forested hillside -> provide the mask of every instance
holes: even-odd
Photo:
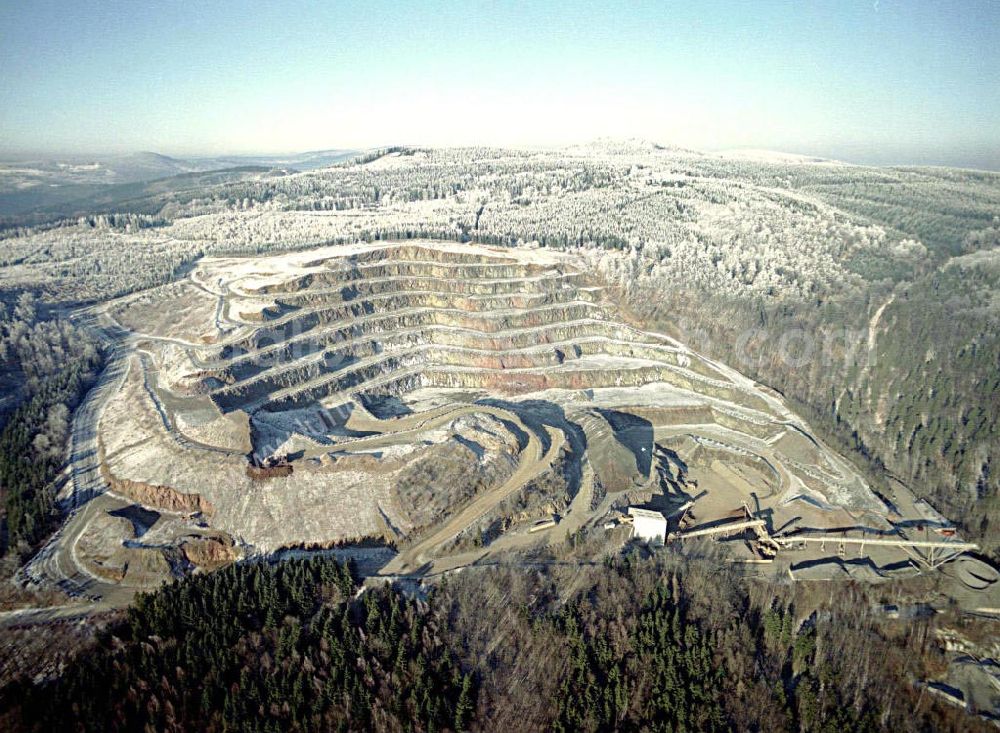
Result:
[[[322,730],[440,730],[465,726],[475,701],[471,677],[463,675],[450,656],[435,619],[422,605],[389,591],[368,593],[358,602],[350,601],[356,587],[348,569],[332,560],[315,560],[231,566],[212,575],[193,578],[139,599],[118,628],[49,687],[29,692],[22,707],[23,721],[9,724],[35,730],[228,730],[251,731]]]
[[[991,247],[1000,231],[995,223],[968,236],[972,253],[951,257],[944,253],[938,268],[926,256],[918,274],[911,270],[869,282],[862,291],[796,301],[757,297],[743,298],[687,289],[665,292],[647,279],[629,298],[641,318],[676,333],[689,344],[728,362],[801,403],[815,424],[872,467],[872,478],[891,490],[891,480],[898,479],[928,500],[991,553],[1000,552],[1000,474],[994,465],[1000,452],[1000,312],[996,295],[1000,289],[1000,250]],[[987,249],[974,249],[985,241]]]
[[[382,588],[354,598],[355,585],[347,570],[333,561],[317,559],[233,566],[213,574],[187,579],[140,598],[125,620],[74,661],[59,679],[36,685],[25,679],[0,691],[5,730],[377,730],[381,731],[508,730],[669,730],[866,731],[987,730],[986,725],[915,687],[938,663],[931,619],[894,623],[867,611],[875,598],[858,587],[819,600],[786,587],[748,584],[711,563],[626,558],[592,566],[569,566],[543,571],[473,569],[443,581],[426,601],[406,599],[397,589]]]
[[[0,558],[14,550],[21,560],[54,528],[57,521],[53,481],[64,466],[73,410],[96,378],[101,362],[100,349],[85,332],[66,321],[40,318],[32,294],[22,293],[13,309],[6,310],[0,300],[0,367],[5,393],[0,416],[0,545]]]

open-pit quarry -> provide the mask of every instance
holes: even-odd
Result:
[[[211,568],[240,558],[325,548],[348,553],[370,574],[393,576],[432,574],[560,543],[581,532],[604,537],[611,548],[630,540],[626,508],[637,505],[664,513],[670,524],[668,540],[725,539],[728,558],[805,579],[880,578],[926,570],[966,549],[945,520],[901,489],[896,497],[877,496],[854,467],[819,440],[775,392],[665,336],[627,321],[613,295],[574,254],[541,248],[495,248],[433,240],[339,246],[267,257],[203,258],[181,281],[84,310],[75,317],[113,343],[109,366],[74,418],[69,480],[61,498],[70,515],[64,527],[24,571],[28,578],[92,597],[119,598],[183,572]]]

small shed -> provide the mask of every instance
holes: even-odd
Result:
[[[664,544],[667,528],[667,521],[662,513],[652,510],[629,506],[628,513],[633,519],[633,537],[656,544]]]

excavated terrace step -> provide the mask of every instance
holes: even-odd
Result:
[[[216,362],[215,366],[204,371],[204,377],[214,376],[224,382],[250,379],[273,369],[281,370],[308,356],[319,358],[322,353],[330,353],[344,360],[353,358],[352,348],[357,344],[362,352],[372,350],[365,344],[380,341],[385,351],[423,344],[463,347],[500,353],[541,345],[549,345],[596,338],[633,343],[639,348],[647,344],[650,348],[665,349],[664,353],[676,353],[676,347],[639,341],[645,334],[629,327],[610,321],[587,319],[495,332],[490,332],[440,325],[423,325],[401,328],[396,320],[379,318],[357,323],[350,327],[325,332],[321,337],[299,338],[258,351],[242,355],[227,362]],[[392,330],[386,331],[377,327],[383,320],[391,320]]]
[[[400,328],[431,325],[452,326],[490,333],[588,318],[601,320],[605,312],[602,306],[586,301],[573,301],[530,308],[500,310],[489,312],[471,312],[453,308],[419,307],[405,308],[388,312],[378,311],[361,308],[320,313],[314,312],[292,321],[287,321],[278,327],[259,328],[249,336],[224,346],[220,355],[222,359],[227,359],[293,338],[297,338],[323,328],[338,325],[359,325],[369,318],[396,319]]]
[[[315,287],[331,288],[359,280],[385,277],[403,278],[417,276],[467,280],[529,278],[554,270],[540,265],[506,264],[484,264],[432,263],[415,261],[411,262],[387,262],[369,263],[356,266],[310,272],[290,278],[281,282],[262,285],[250,292],[262,295],[272,295],[289,292],[298,292]]]
[[[673,347],[645,344],[638,354],[634,343],[614,341],[600,335],[500,351],[421,342],[414,339],[402,344],[397,341],[390,341],[369,339],[344,350],[331,350],[310,358],[291,361],[283,368],[264,370],[248,378],[215,390],[211,393],[218,403],[230,409],[242,403],[248,404],[280,389],[328,374],[353,368],[378,359],[385,359],[391,354],[412,356],[419,355],[425,363],[442,365],[496,367],[504,369],[553,367],[585,355],[607,355],[625,357],[655,358],[661,361],[674,360],[668,366],[676,367],[677,352]],[[421,332],[412,332],[411,337],[418,337]]]

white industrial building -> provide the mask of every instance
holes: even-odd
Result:
[[[663,544],[665,540],[667,527],[667,520],[661,512],[629,506],[628,513],[633,519],[633,537],[655,544]]]

